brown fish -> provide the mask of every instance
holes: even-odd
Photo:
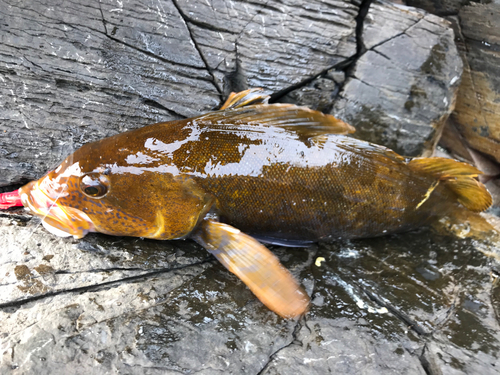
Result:
[[[258,90],[248,90],[231,96],[221,110],[189,119],[151,125],[85,145],[73,153],[54,171],[20,189],[23,204],[42,217],[44,226],[54,234],[79,238],[92,231],[114,235],[135,236],[165,240],[191,238],[202,245],[247,285],[266,306],[284,317],[294,317],[307,311],[308,297],[291,275],[259,241],[288,245],[302,245],[316,241],[341,238],[363,238],[410,230],[429,223],[459,210],[466,212],[485,210],[491,203],[491,197],[483,185],[474,178],[481,172],[469,165],[442,158],[405,159],[387,148],[341,135],[354,131],[352,127],[329,115],[288,104],[267,104],[267,97]]]

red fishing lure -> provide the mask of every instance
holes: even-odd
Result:
[[[12,207],[19,206],[23,206],[18,190],[17,190],[10,192],[0,193],[0,209],[6,209]]]

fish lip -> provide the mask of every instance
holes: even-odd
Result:
[[[92,221],[87,214],[80,210],[75,208],[61,205],[57,201],[64,191],[65,187],[54,199],[47,192],[40,188],[41,181],[50,177],[46,176],[40,180],[31,182],[19,189],[22,203],[27,208],[34,214],[42,218],[42,222],[45,228],[50,232],[61,237],[72,236],[77,239],[83,237],[90,232],[95,232],[95,227]]]

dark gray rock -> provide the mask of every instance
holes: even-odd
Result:
[[[195,115],[220,105],[221,93],[259,86],[273,91],[276,97],[289,93],[283,100],[326,110],[335,105],[334,113],[357,126],[359,137],[389,146],[408,155],[415,155],[432,149],[440,129],[442,118],[446,118],[453,104],[454,86],[460,76],[460,66],[447,23],[424,13],[384,4],[373,4],[367,17],[361,40],[368,50],[349,71],[353,76],[344,84],[340,67],[345,67],[356,55],[356,6],[339,0],[323,5],[313,2],[302,8],[294,2],[262,5],[249,2],[169,2],[155,6],[138,2],[122,6],[112,3],[100,3],[96,6],[76,3],[70,7],[61,7],[48,1],[37,5],[5,2],[4,8],[10,23],[5,23],[1,48],[2,98],[4,118],[0,126],[0,186],[19,183],[36,178],[55,166],[70,152],[84,143],[150,123]],[[37,9],[48,9],[47,15]]]
[[[192,241],[165,242],[94,235],[78,240],[55,238],[19,209],[0,213],[0,374],[26,374],[111,373],[136,374],[194,373],[211,374],[361,373],[430,374],[459,372],[489,374],[499,369],[499,287],[489,279],[498,275],[498,264],[479,250],[497,252],[493,246],[445,237],[426,231],[371,240],[316,245],[306,249],[272,248],[286,267],[292,270],[312,298],[311,311],[300,321],[285,321],[269,311],[237,279]],[[341,1],[299,3],[239,1],[83,2],[0,0],[0,185],[14,184],[43,175],[80,144],[153,122],[195,115],[217,106],[227,91],[262,85],[279,98],[327,110],[333,104],[347,116],[366,98],[366,106],[375,105],[369,90],[353,91],[357,76],[380,86],[385,119],[400,114],[403,122],[445,116],[451,106],[454,86],[425,86],[427,97],[408,98],[408,85],[449,77],[454,63],[452,44],[444,53],[440,50],[451,34],[443,21],[419,11],[379,4],[370,11],[362,39],[368,51],[357,60],[355,20],[360,6]],[[426,138],[432,131],[420,124],[411,137]],[[414,52],[412,60],[398,60],[397,50]],[[448,106],[432,103],[438,94],[449,100]],[[430,58],[428,74],[423,76],[420,62]],[[398,113],[410,99],[417,104]],[[389,106],[388,93],[395,93],[395,101]],[[405,62],[415,69],[404,72]],[[334,100],[342,88],[339,104]],[[347,82],[341,69],[347,69]]]
[[[453,40],[453,33],[448,22],[424,12],[390,5],[376,3],[371,6],[364,23],[363,38],[367,51],[361,55],[353,67],[340,95],[333,108],[332,113],[356,127],[356,137],[386,146],[403,155],[413,156],[420,155],[429,156],[437,143],[446,119],[453,108],[462,70],[462,64]]]
[[[269,1],[264,4],[258,2],[217,0],[208,2],[198,1],[176,1],[197,44],[215,79],[216,83],[226,95],[231,91],[238,91],[251,87],[261,87],[278,92],[312,77],[333,67],[355,54],[356,50],[355,30],[356,26],[355,18],[359,8],[349,2],[336,0],[299,2],[291,0],[279,1]]]
[[[166,2],[160,6],[136,1],[122,9],[115,2],[65,2],[50,0],[34,3],[28,1],[6,0],[1,2],[0,87],[2,118],[0,125],[0,186],[38,178],[50,168],[55,167],[69,152],[85,143],[151,123],[190,116],[206,111],[220,104],[221,99],[200,55],[190,40],[190,34],[183,20],[171,2]]]
[[[410,6],[423,9],[431,13],[436,15],[443,16],[456,15],[464,5],[465,6],[476,0],[411,0],[407,0],[406,4]]]
[[[343,71],[333,70],[329,70],[309,83],[286,94],[279,99],[280,102],[299,104],[320,111],[327,113],[331,111],[334,102],[341,88],[345,81],[345,74]]]

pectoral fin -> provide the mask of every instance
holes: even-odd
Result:
[[[240,278],[258,298],[262,302],[270,309],[286,319],[296,317],[306,312],[309,302],[309,298],[288,270],[283,267],[278,260],[268,249],[253,238],[228,225],[211,220],[205,220],[194,234],[193,239],[203,246],[212,254],[230,271]]]

